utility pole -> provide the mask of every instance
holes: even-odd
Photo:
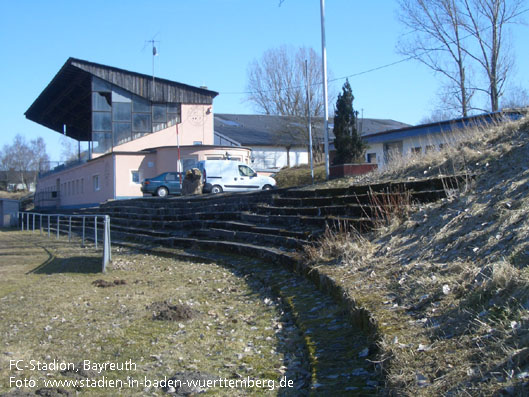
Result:
[[[328,122],[328,102],[327,69],[326,49],[325,32],[325,0],[320,0],[321,24],[322,48],[322,67],[323,78],[324,122],[324,140],[325,158],[325,162],[326,180],[329,180],[329,145]]]
[[[311,174],[312,184],[314,184],[314,178],[313,155],[312,141],[311,118],[310,95],[310,77],[308,73],[308,62],[309,61],[305,60],[305,69],[307,88],[306,92],[307,98],[307,109],[308,121],[309,143],[309,152],[310,160]]]

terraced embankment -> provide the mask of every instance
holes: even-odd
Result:
[[[352,226],[361,231],[367,231],[386,219],[392,212],[401,210],[414,202],[432,201],[445,197],[449,191],[468,181],[468,175],[403,182],[349,187],[344,189],[282,190],[244,194],[156,199],[152,198],[109,202],[96,209],[87,210],[83,213],[102,213],[110,215],[112,220],[112,238],[114,242],[142,244],[145,249],[160,247],[170,248],[173,255],[207,258],[235,266],[253,277],[259,277],[278,295],[294,315],[298,327],[303,334],[310,357],[311,379],[310,389],[316,394],[336,393],[341,395],[375,393],[382,384],[371,361],[375,359],[374,343],[377,338],[377,329],[368,312],[356,305],[333,280],[305,264],[299,252],[302,247],[318,239],[327,229],[343,225]],[[231,255],[239,255],[247,259],[240,260]]]

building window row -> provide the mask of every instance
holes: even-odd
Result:
[[[68,197],[77,195],[84,194],[84,178],[78,178],[80,179],[70,180],[72,181],[63,182],[60,187],[61,189],[61,196],[64,197]]]
[[[102,80],[94,77],[92,84],[92,139],[94,143],[94,152],[101,153],[108,151],[111,147],[116,146],[177,123],[181,121],[181,103],[153,103],[149,101]]]

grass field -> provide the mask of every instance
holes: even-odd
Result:
[[[45,386],[43,380],[101,379],[125,381],[129,377],[139,380],[161,380],[182,372],[232,379],[258,379],[278,381],[285,372],[284,361],[288,345],[299,343],[297,334],[285,335],[290,320],[277,303],[267,297],[265,288],[257,281],[250,281],[226,268],[215,264],[182,262],[168,257],[156,256],[120,248],[113,251],[113,261],[106,274],[97,273],[101,266],[101,252],[62,240],[50,239],[37,233],[14,231],[0,231],[0,240],[0,393],[16,393],[14,381],[34,380],[36,387],[22,389],[32,393]],[[138,384],[132,387],[112,388],[77,388],[80,395],[165,395],[160,388]],[[52,363],[72,363],[77,370],[85,360],[97,363],[130,364],[119,370],[64,372],[53,368]],[[240,387],[236,389],[218,388],[207,392],[216,395],[287,395],[288,391]],[[154,316],[174,307],[181,308],[173,312],[173,321],[155,320]],[[19,371],[11,365],[18,360],[21,367],[28,366]]]

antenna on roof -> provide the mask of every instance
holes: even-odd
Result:
[[[156,90],[155,86],[155,82],[154,61],[154,57],[158,55],[158,51],[156,46],[155,43],[159,43],[161,41],[157,40],[154,40],[159,33],[158,31],[151,39],[146,41],[145,44],[144,49],[147,44],[147,43],[151,43],[152,47],[152,95],[152,99],[154,102]]]

